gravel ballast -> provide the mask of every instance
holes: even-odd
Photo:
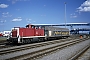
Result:
[[[43,57],[37,60],[69,60],[69,59],[80,51],[88,45],[90,44],[90,40],[87,40],[85,41],[72,46],[68,47],[66,47],[66,48],[56,52],[56,53],[51,54]]]
[[[73,55],[77,53],[75,52],[77,52],[85,47],[90,44],[90,40],[86,40],[86,41],[79,43],[70,47],[66,47],[66,48],[59,51],[54,54],[49,55],[42,58],[41,59],[42,60],[57,60],[55,59],[64,60],[68,60],[66,59],[72,56]],[[31,52],[40,50],[46,48],[54,46],[65,43],[66,42],[61,42],[63,43],[52,44],[54,45],[43,46],[43,47],[36,48],[25,50],[20,51],[8,54],[4,55],[2,55],[1,54],[0,59],[9,59],[9,58],[21,55],[26,54]],[[67,40],[66,43],[67,42],[68,42]],[[69,42],[70,42],[71,41],[69,41]],[[40,59],[39,59],[39,60],[40,60]]]

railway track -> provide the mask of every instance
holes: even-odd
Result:
[[[6,42],[1,42],[0,45],[0,49],[8,48],[18,46],[16,45],[15,45],[8,43],[5,41]],[[64,41],[62,40],[66,41],[64,40],[69,40],[73,39],[72,40],[77,38],[66,38],[68,39],[61,39],[62,43]]]
[[[90,46],[86,51],[79,56],[76,60],[90,60]]]
[[[0,49],[5,48],[9,48],[3,44],[1,46],[0,44]]]
[[[76,54],[77,55],[72,56],[69,60],[78,60],[78,58],[90,48],[90,45],[89,45],[83,49]]]
[[[18,59],[21,60],[19,59],[23,60],[21,59],[27,59],[32,60],[41,56],[43,56],[50,53],[62,48],[64,48],[68,46],[70,46],[77,43],[87,40],[85,39],[79,39],[75,40],[69,41],[68,42],[60,44],[54,46],[50,46],[45,48],[40,49],[36,51],[31,52],[27,54],[16,56],[8,59],[11,60]],[[24,49],[20,49],[16,50],[18,49],[14,50],[16,49],[12,50],[12,52],[15,51],[13,52],[20,50],[22,51]],[[8,53],[10,53],[11,49],[9,52],[5,52]],[[1,53],[1,50],[0,52],[2,55],[3,53]],[[5,54],[6,53],[4,53],[4,54]],[[28,59],[28,57],[29,57],[29,58]]]
[[[0,49],[4,49],[4,48],[10,48],[10,47],[14,47],[18,45],[13,45],[13,44],[10,44],[5,41],[0,43]],[[67,42],[68,40],[73,40],[77,38],[67,38],[67,39],[61,39],[62,42],[64,42],[66,40]],[[79,37],[77,39],[79,39]],[[65,40],[63,41],[63,40]]]
[[[8,48],[17,46],[18,45],[11,44],[7,42],[4,42],[0,43],[0,49]]]
[[[77,53],[77,54],[71,57],[69,60],[82,60],[82,59],[84,60],[90,60],[90,45],[89,45]],[[84,58],[85,53],[89,50],[89,52],[88,52],[89,55],[88,54],[86,59]],[[83,58],[84,58],[84,59]]]
[[[1,42],[0,45],[0,49],[4,48],[8,48],[10,46],[6,46],[7,42]]]
[[[0,45],[0,49],[12,47],[16,46],[18,45],[14,45],[6,42],[1,42]],[[63,43],[63,40],[68,40],[73,38],[70,38],[66,39],[60,39]],[[73,39],[75,39],[74,37]]]
[[[36,51],[25,55],[19,56],[18,57],[15,57],[10,59],[16,59],[17,58],[17,59],[21,59],[22,60],[22,57],[28,57],[24,59],[27,59],[27,60],[33,60],[42,57],[42,56],[45,56],[45,55],[55,52],[57,50],[67,47],[67,46],[70,46],[74,44],[81,42],[81,41],[84,41],[84,40],[77,40],[77,41],[72,41],[72,42],[69,42],[64,44],[58,45],[57,46],[49,47],[50,48],[42,49],[43,50]],[[28,58],[29,57],[29,58]]]
[[[66,41],[71,40],[73,39],[70,38],[68,39],[64,39],[51,41],[39,43],[28,45],[23,45],[20,47],[14,48],[13,46],[13,48],[10,46],[12,48],[8,49],[10,48],[3,49],[0,50],[0,55],[6,54],[18,51],[25,50],[33,48],[35,48],[48,45],[54,44]],[[2,47],[4,48],[4,46]]]
[[[0,45],[3,45],[7,43],[8,42],[0,42]]]

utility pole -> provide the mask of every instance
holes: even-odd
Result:
[[[65,6],[65,29],[66,27],[66,2],[64,2]]]

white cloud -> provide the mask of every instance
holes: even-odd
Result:
[[[71,18],[76,18],[78,16],[71,16]]]
[[[17,1],[18,0],[12,0],[12,4],[15,4]]]
[[[33,19],[27,18],[26,17],[26,21],[29,21]]]
[[[18,11],[20,11],[20,9],[15,9]]]
[[[40,16],[47,16],[43,14],[43,15]]]
[[[7,8],[9,5],[4,4],[0,4],[0,8]]]
[[[13,16],[9,14],[9,12],[3,12],[2,15],[2,17],[10,17]]]
[[[7,21],[3,19],[0,19],[1,24],[2,23],[5,23]]]
[[[72,15],[74,14],[69,14]]]
[[[32,21],[35,22],[37,21]]]
[[[26,21],[29,23],[31,23],[31,20],[33,19],[27,18],[26,17]]]
[[[90,7],[79,7],[79,9],[78,7],[79,11],[86,12],[90,12]]]
[[[17,17],[20,19],[21,19],[21,17]]]
[[[45,4],[44,7],[46,6]]]
[[[84,2],[81,6],[90,6],[90,0],[88,0]]]
[[[74,12],[73,14],[70,14],[70,18],[77,18],[77,16]]]
[[[14,22],[18,21],[22,21],[22,19],[23,18],[19,17],[12,20]]]
[[[2,13],[3,14],[9,14],[9,12],[4,13],[6,12]]]
[[[31,1],[29,0],[9,0],[7,1],[11,1],[12,4],[14,4],[19,1]]]
[[[77,11],[80,12],[90,12],[90,0],[85,1],[82,5],[81,3],[81,5],[78,9],[77,7]]]

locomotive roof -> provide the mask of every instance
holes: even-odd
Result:
[[[60,30],[65,31],[69,31],[69,29],[67,28],[61,28],[57,27],[45,26],[45,30],[54,31],[59,31]]]
[[[26,27],[33,26],[35,25],[28,24],[27,26],[26,24]]]

